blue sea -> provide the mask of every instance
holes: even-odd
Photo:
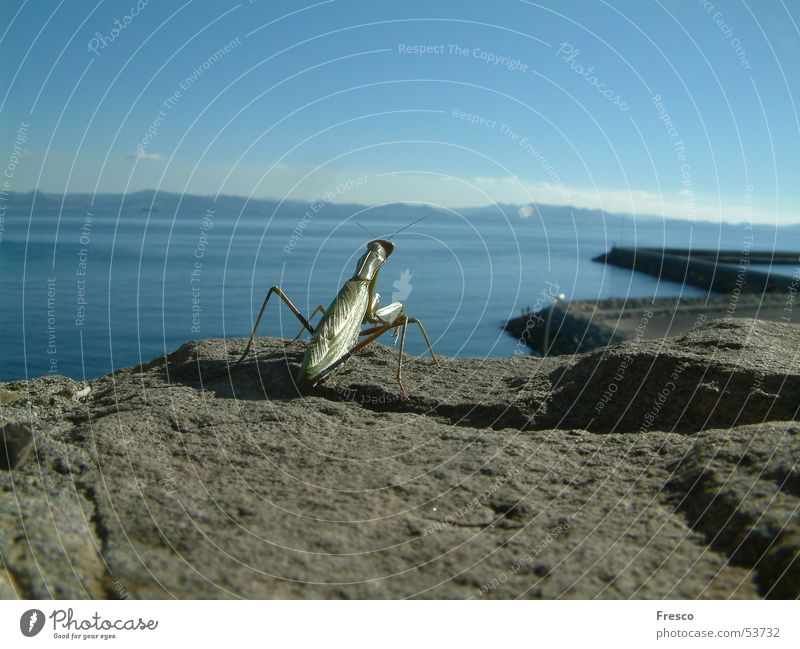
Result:
[[[2,287],[0,381],[58,373],[77,378],[93,378],[161,355],[192,339],[248,336],[265,293],[273,285],[279,285],[305,314],[319,304],[327,306],[343,282],[351,275],[370,235],[358,224],[383,237],[427,212],[421,207],[398,206],[374,207],[286,204],[256,209],[233,208],[208,200],[205,208],[197,201],[165,210],[142,207],[9,207],[5,213],[0,244],[0,280]],[[704,248],[800,250],[800,229],[704,223],[607,215],[600,212],[543,207],[528,218],[521,218],[513,207],[441,211],[396,235],[396,249],[382,270],[377,286],[384,304],[399,298],[409,314],[422,320],[438,353],[456,356],[511,356],[519,344],[501,329],[505,321],[527,309],[547,306],[557,292],[569,299],[687,295],[703,295],[705,291],[590,261],[613,244]],[[271,302],[259,335],[294,337],[300,325],[279,299]],[[420,355],[426,349],[417,330],[408,329],[407,351]]]

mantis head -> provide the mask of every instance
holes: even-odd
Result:
[[[390,256],[393,251],[395,247],[394,243],[388,240],[380,239],[375,239],[377,240],[370,241],[367,245],[368,250],[376,249],[379,248],[383,250],[384,260]]]
[[[358,262],[355,277],[362,280],[366,280],[370,281],[374,279],[381,267],[394,250],[394,244],[390,241],[382,239],[377,239],[367,243],[367,250]]]
[[[432,215],[431,213],[417,219],[396,231],[386,239],[373,239],[367,245],[367,251],[359,260],[354,278],[361,280],[366,280],[373,281],[376,277],[381,267],[386,260],[392,253],[395,246],[391,239],[397,234]],[[365,226],[358,224],[360,226],[372,234]]]

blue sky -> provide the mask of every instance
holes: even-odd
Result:
[[[794,0],[749,2],[695,0],[588,2],[362,2],[338,0],[323,2],[124,1],[103,3],[5,0],[0,7],[3,94],[0,115],[4,170],[14,167],[6,188],[12,191],[121,192],[157,187],[168,191],[312,200],[328,193],[341,203],[425,202],[447,207],[536,202],[697,219],[788,223],[800,221],[800,120],[798,113],[800,81],[800,3]]]

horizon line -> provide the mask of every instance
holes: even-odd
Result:
[[[654,214],[650,212],[637,213],[622,211],[613,211],[597,207],[586,207],[570,204],[563,204],[543,202],[528,202],[524,203],[500,202],[452,207],[424,202],[395,201],[379,203],[351,202],[331,200],[326,203],[340,206],[351,205],[372,208],[398,205],[414,208],[422,208],[450,212],[456,212],[468,210],[490,210],[507,207],[516,209],[519,220],[527,220],[533,217],[535,211],[526,216],[520,215],[520,211],[528,207],[566,209],[582,212],[592,212],[615,217],[631,219],[664,220],[697,223],[736,225],[750,224],[777,227],[790,227],[800,225],[800,218],[784,223],[770,222],[748,219],[744,217],[734,220],[723,218],[693,217]],[[101,192],[83,191],[61,192],[35,188],[25,191],[8,190],[0,193],[0,200],[5,196],[5,203],[12,196],[24,197],[36,194],[65,199],[72,196],[111,197],[125,197],[140,194],[160,194],[216,201],[221,198],[236,199],[248,202],[262,202],[300,204],[310,204],[321,200],[323,196],[312,199],[290,198],[281,199],[268,196],[248,196],[233,193],[201,194],[163,189],[146,188],[128,192],[105,191]]]

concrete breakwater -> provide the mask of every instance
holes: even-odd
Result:
[[[786,293],[794,280],[790,276],[773,274],[749,268],[751,263],[793,264],[800,265],[800,254],[788,252],[756,251],[747,250],[735,251],[692,250],[687,249],[614,247],[606,253],[595,257],[593,261],[630,269],[668,280],[709,289],[714,292],[731,294],[746,293]]]
[[[800,285],[800,254],[792,252],[758,251],[752,250],[721,251],[709,249],[613,247],[606,253],[595,257],[593,261],[630,269],[663,279],[707,289],[709,293],[706,297],[627,298],[558,303],[510,320],[505,325],[506,331],[517,337],[538,354],[553,355],[581,353],[636,338],[655,339],[683,334],[709,319],[753,318],[778,322],[799,322],[794,312]],[[751,264],[787,265],[794,270],[792,274],[769,273],[751,268]]]
[[[509,320],[504,327],[508,333],[522,341],[540,355],[559,355],[585,352],[620,342],[625,338],[616,334],[612,328],[594,322],[584,314],[574,312],[570,304],[560,304],[547,307],[537,312],[526,314]]]
[[[506,323],[505,329],[530,347],[536,354],[549,355],[575,354],[619,343],[624,340],[656,340],[685,334],[708,321],[719,319],[729,322],[743,318],[791,324],[800,323],[800,311],[797,307],[796,295],[800,287],[800,276],[794,282],[786,293],[774,294],[709,295],[700,297],[614,298],[597,301],[583,300],[555,304],[537,311],[514,318]]]

